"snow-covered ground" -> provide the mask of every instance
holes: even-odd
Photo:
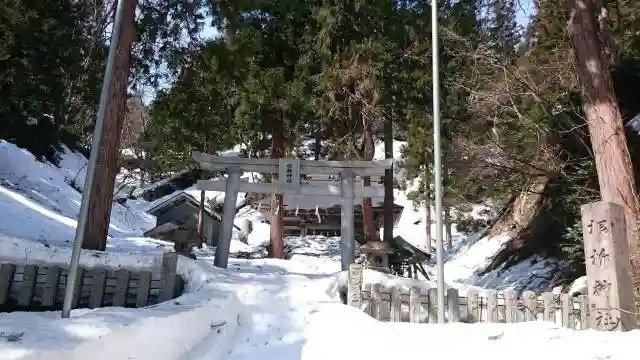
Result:
[[[416,356],[416,343],[438,344],[448,356],[489,356],[493,359],[519,357],[532,358],[569,356],[576,359],[631,359],[634,354],[629,350],[640,337],[639,333],[605,334],[588,331],[570,331],[547,323],[475,325],[453,324],[447,326],[379,323],[357,310],[341,304],[336,289],[344,281],[345,273],[340,273],[339,238],[307,237],[286,239],[294,251],[291,260],[256,259],[252,260],[231,259],[227,270],[212,267],[213,250],[206,248],[197,253],[198,260],[180,258],[178,271],[187,281],[186,293],[173,301],[142,309],[107,308],[92,310],[73,310],[71,319],[60,319],[58,312],[30,313],[0,313],[0,359],[137,359],[172,360],[226,359],[230,360],[271,359],[278,360],[405,356]],[[81,196],[77,190],[84,179],[83,169],[86,159],[80,154],[64,151],[59,167],[39,162],[30,154],[4,141],[0,141],[0,261],[68,263]],[[526,262],[504,271],[497,270],[480,277],[477,273],[506,241],[509,236],[487,237],[455,234],[455,248],[448,254],[445,270],[447,285],[464,290],[474,286],[501,288],[508,287],[540,289],[549,285],[531,280],[547,276],[535,271],[550,271],[549,260],[541,259],[534,264]],[[129,200],[125,206],[114,204],[107,253],[85,252],[81,261],[84,266],[103,265],[134,268],[157,268],[161,253],[171,247],[169,243],[141,237],[142,232],[155,226],[155,219],[143,212],[153,204]],[[396,192],[396,201],[406,208],[396,232],[418,246],[424,246],[424,224],[415,222],[424,219],[424,210],[415,212],[403,192]],[[237,247],[248,251],[262,245],[268,237],[269,227],[256,211],[244,210],[235,221],[247,218],[254,222],[254,230],[246,244],[235,241]],[[365,281],[411,285],[414,281],[367,271]],[[425,355],[438,350],[430,345],[424,348]],[[206,194],[222,201],[224,193]],[[602,344],[593,348],[583,346],[589,342]],[[534,345],[535,351],[521,351]],[[420,282],[428,287],[436,284]]]
[[[219,285],[222,290],[235,290],[242,303],[246,306],[241,325],[237,329],[225,360],[269,359],[278,360],[296,360],[410,357],[416,357],[416,343],[427,342],[434,345],[425,346],[424,352],[436,352],[439,348],[449,356],[495,359],[511,359],[515,356],[529,359],[570,357],[574,359],[632,359],[635,355],[625,349],[640,338],[640,332],[617,334],[568,330],[551,323],[541,322],[514,324],[451,324],[446,326],[398,323],[379,323],[358,310],[340,304],[335,290],[344,273],[335,275],[340,266],[337,258],[338,239],[308,238],[303,241],[295,240],[298,251],[308,255],[294,255],[291,260],[232,260],[227,274]],[[379,283],[385,278],[389,285],[410,284],[412,280],[400,279],[368,271],[364,277]],[[206,339],[185,360],[205,360],[211,355]],[[592,348],[584,346],[589,340],[601,345]],[[533,347],[535,351],[521,351]],[[458,284],[450,284],[459,287],[465,288]]]
[[[106,339],[119,340],[121,347],[130,349],[131,358],[177,359],[209,333],[212,323],[226,320],[239,305],[232,293],[209,287],[215,274],[210,263],[180,259],[178,271],[187,281],[187,292],[178,300],[143,309],[106,308],[94,310],[74,310],[70,319],[61,320],[59,312],[0,313],[0,359],[74,359],[79,358],[116,359],[123,357],[114,356]],[[67,150],[61,154],[60,167],[36,161],[34,156],[8,142],[0,141],[0,262],[68,265],[82,195],[76,189],[81,188],[84,180],[83,167],[87,160],[81,155]],[[107,252],[83,251],[80,264],[86,267],[99,265],[114,268],[123,267],[131,269],[158,269],[162,253],[172,248],[172,244],[154,239],[142,238],[141,234],[155,225],[155,218],[139,210],[149,205],[130,201],[125,207],[114,202],[112,213]],[[137,346],[144,336],[157,338],[161,344],[150,348]],[[198,331],[192,334],[179,329],[179,323]],[[66,352],[70,348],[75,348],[73,354]],[[147,349],[146,357],[141,355]]]
[[[457,232],[454,225],[452,230],[453,248],[446,254],[445,277],[448,282],[471,285],[502,290],[506,289],[543,291],[549,290],[553,277],[563,265],[555,259],[543,259],[538,256],[534,256],[508,268],[501,267],[481,275],[478,273],[487,266],[489,261],[510,239],[509,234],[504,234],[497,236],[486,236],[482,233],[470,236],[466,236]],[[416,188],[417,182],[407,182],[401,168],[396,168],[394,175],[398,181],[406,185],[406,190],[394,190],[394,202],[405,207],[398,225],[394,230],[394,236],[401,236],[418,248],[426,249],[426,227],[424,222],[427,210],[423,207],[416,209],[412,201],[407,197],[407,193]],[[472,205],[472,210],[470,214],[473,218],[486,220],[487,207],[481,204]],[[393,153],[395,162],[401,160],[401,152],[404,142],[394,141]],[[384,144],[380,143],[376,145],[376,156],[373,158],[379,160],[384,158]],[[430,227],[432,241],[435,241],[436,227],[434,223]],[[431,220],[435,219],[435,210],[431,208]]]
[[[0,229],[4,235],[26,238],[42,242],[61,243],[70,242],[75,232],[82,194],[71,185],[84,182],[82,155],[68,151],[62,154],[60,168],[44,163],[38,162],[32,154],[0,139]],[[130,241],[121,241],[133,236],[138,237],[143,232],[155,226],[155,218],[139,211],[114,203],[112,213],[109,234],[113,241],[109,241],[110,246],[126,246]]]
[[[335,290],[341,276],[330,275],[339,269],[339,263],[331,258],[336,256],[337,239],[310,238],[299,244],[299,252],[314,248],[316,255],[294,255],[291,261],[271,260],[233,260],[230,267],[231,286],[227,289],[235,288],[242,302],[247,305],[244,322],[238,328],[226,359],[231,360],[269,359],[286,360],[302,359],[306,360],[327,359],[415,357],[417,343],[426,342],[434,344],[449,356],[500,359],[510,359],[516,356],[528,359],[570,357],[574,359],[631,359],[634,355],[626,349],[635,340],[640,340],[640,332],[617,334],[567,330],[554,324],[541,322],[518,324],[452,324],[444,326],[430,325],[379,323],[355,309],[344,306],[338,302]],[[208,345],[205,340],[186,360],[208,359]],[[389,285],[408,281],[379,274],[373,281],[380,282],[382,276],[390,281]],[[584,346],[589,340],[602,345],[593,348]],[[432,346],[425,346],[425,353],[439,351]],[[369,271],[365,276],[376,277],[375,273]],[[534,347],[536,351],[521,351]]]

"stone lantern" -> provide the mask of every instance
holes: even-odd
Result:
[[[389,243],[378,240],[371,240],[360,247],[361,252],[365,255],[365,266],[370,269],[386,273],[390,273],[389,262],[389,255],[393,253],[393,249]]]

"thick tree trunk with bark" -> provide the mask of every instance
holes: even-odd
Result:
[[[432,222],[431,211],[432,202],[431,199],[431,190],[429,184],[426,184],[425,199],[425,209],[426,213],[425,220],[425,226],[426,236],[425,245],[428,252],[431,253],[433,250],[432,242],[431,227]]]
[[[202,248],[205,241],[204,227],[205,205],[206,198],[205,197],[205,192],[204,190],[200,192],[200,199],[198,219],[197,229],[199,238],[200,238],[199,248]]]
[[[573,48],[584,93],[584,111],[588,124],[592,147],[594,152],[600,191],[602,200],[616,203],[624,207],[627,229],[636,308],[640,309],[640,265],[638,220],[640,219],[640,209],[635,184],[634,172],[629,153],[619,106],[607,60],[604,55],[607,46],[603,45],[597,18],[598,8],[593,0],[570,0],[570,27]]]
[[[284,259],[283,209],[283,194],[271,194],[271,208],[272,214],[270,226],[270,238],[269,255],[271,258]],[[281,158],[284,153],[284,141],[282,131],[281,119],[274,119],[274,130],[272,136],[272,158]],[[278,175],[273,173],[272,182],[275,183],[278,181]]]
[[[118,170],[118,161],[120,153],[120,144],[123,122],[125,117],[127,88],[129,75],[131,67],[131,51],[134,38],[134,16],[138,0],[124,1],[124,11],[113,74],[109,89],[104,122],[104,131],[103,138],[100,148],[91,151],[98,151],[98,157],[94,183],[90,190],[91,196],[86,230],[84,234],[83,249],[105,250],[109,227],[115,181]]]
[[[377,240],[376,236],[377,231],[374,221],[372,206],[372,198],[363,198],[362,203],[362,208],[364,232],[365,242],[372,240]],[[373,137],[372,126],[371,121],[363,118],[364,125],[363,134],[363,160],[368,161],[372,161],[375,154],[375,145]],[[371,177],[366,176],[362,178],[362,186],[371,186]]]
[[[384,220],[383,227],[384,225],[383,241],[387,242],[391,242],[393,238],[393,209],[394,205],[393,182],[393,169],[385,170],[384,185],[385,190],[384,205]],[[385,159],[393,159],[393,123],[391,117],[387,117],[385,120],[383,125],[384,139]]]
[[[443,223],[444,225],[444,242],[445,240],[447,250],[451,250],[453,246],[452,241],[452,230],[451,211],[449,206],[445,206],[444,211],[444,215],[443,213],[444,219]]]
[[[320,133],[319,131],[316,131],[315,135],[314,154],[314,159],[317,160],[315,161],[320,160],[320,156],[322,149],[322,145]]]
[[[444,237],[444,241],[448,250],[452,248],[451,218],[450,213],[450,205],[448,200],[445,196],[443,216],[444,217],[443,221],[444,231],[443,230]],[[443,175],[443,186],[445,193],[448,186],[448,179],[449,179],[447,154],[445,150],[443,153],[442,165]]]
[[[570,0],[570,20],[569,24],[573,48],[584,93],[584,110],[587,121],[597,169],[600,191],[602,200],[616,203],[625,207],[630,249],[635,250],[638,236],[637,221],[640,215],[633,171],[621,116],[608,63],[604,56],[604,51],[597,19],[598,9],[593,0]]]

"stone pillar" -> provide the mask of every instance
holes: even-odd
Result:
[[[603,331],[627,331],[636,328],[636,321],[633,306],[633,295],[629,253],[624,208],[617,204],[609,202],[594,202],[581,207],[585,256],[589,304],[588,327]]]

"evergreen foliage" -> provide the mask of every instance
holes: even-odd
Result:
[[[43,156],[55,161],[55,152],[60,141],[72,144],[81,139],[86,115],[95,113],[101,71],[91,59],[103,57],[104,53],[101,48],[90,49],[83,25],[87,12],[78,1],[67,0],[55,1],[4,1],[0,7],[0,83],[0,138],[14,142],[18,145],[30,149],[36,156]]]
[[[379,142],[384,119],[393,121],[395,136],[406,140],[401,166],[408,181],[417,183],[410,195],[417,206],[423,206],[433,177],[430,2],[413,0],[313,0],[167,1],[140,1],[132,87],[169,81],[170,86],[158,92],[150,108],[150,121],[138,145],[150,154],[149,169],[159,173],[181,170],[189,164],[192,150],[217,153],[243,143],[247,157],[271,156],[274,135],[282,138],[281,150],[290,155],[316,136],[323,137],[323,153],[334,159],[366,159],[364,135],[369,127]],[[516,227],[535,226],[523,256],[538,251],[570,260],[572,276],[584,271],[580,247],[579,206],[600,197],[591,147],[581,108],[580,86],[567,31],[566,1],[539,0],[528,24],[518,24],[516,17],[521,4],[516,0],[459,0],[439,2],[442,132],[447,170],[445,204],[460,216],[472,204],[484,202],[498,210],[520,195],[540,195],[535,224],[510,224]],[[107,0],[99,11],[83,2],[67,0],[52,1],[12,0],[0,4],[0,137],[52,159],[59,142],[87,144],[97,104],[106,51],[107,28],[110,20]],[[601,25],[624,120],[640,113],[636,92],[640,84],[640,6],[638,2],[601,2],[609,10]],[[208,14],[221,35],[210,41],[197,36]],[[639,135],[628,133],[629,145],[636,170],[640,169]],[[484,225],[460,217],[457,223],[475,228]],[[532,190],[542,183],[540,194]]]

